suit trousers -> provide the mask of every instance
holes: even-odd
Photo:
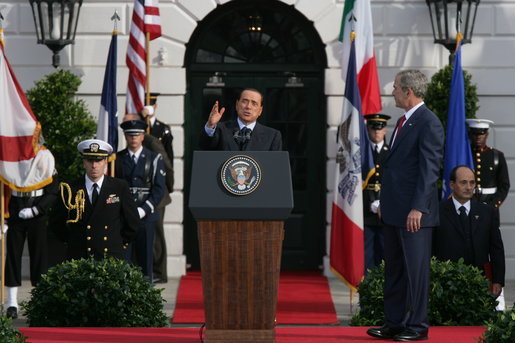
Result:
[[[47,273],[47,225],[45,216],[40,216],[35,218],[21,221],[19,219],[10,225],[6,235],[6,241],[7,249],[5,271],[5,285],[9,287],[16,287],[21,286],[21,279],[22,257],[25,241],[27,238],[30,260],[30,277],[32,286],[36,286],[40,279],[42,274]]]
[[[167,252],[165,235],[164,228],[164,219],[166,206],[162,206],[157,208],[159,215],[159,220],[155,224],[155,233],[153,247],[153,273],[155,278],[165,281],[168,279],[167,274]]]
[[[408,232],[406,228],[402,228],[385,225],[384,232],[385,272],[384,297],[384,306],[386,325],[392,328],[407,328],[419,332],[427,330],[429,326],[428,316],[431,248],[432,238],[432,228],[423,228],[416,232]]]
[[[367,274],[367,270],[371,269],[381,264],[384,257],[384,243],[383,226],[375,226],[365,225],[364,241],[365,245],[365,275]]]
[[[150,282],[152,282],[153,276],[153,246],[156,221],[150,221],[142,220],[134,241],[130,243],[126,251],[126,259],[129,263],[132,261],[142,269],[142,273],[147,277]]]

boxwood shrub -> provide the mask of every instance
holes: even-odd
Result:
[[[22,343],[27,342],[26,337],[21,334],[19,330],[12,326],[12,319],[8,318],[4,315],[0,315],[0,342],[5,343]]]
[[[477,268],[464,264],[462,258],[458,262],[440,261],[431,259],[429,319],[432,326],[473,326],[482,325],[494,316],[497,303],[494,295],[488,292],[489,282],[481,271]],[[360,310],[352,317],[350,325],[355,326],[375,326],[384,324],[384,301],[383,297],[384,277],[384,263],[370,271],[358,287]]]
[[[487,329],[484,334],[479,340],[479,342],[486,343],[508,343],[515,342],[515,303],[514,306],[508,311],[498,313],[495,318],[486,323]]]
[[[22,304],[29,326],[60,327],[162,327],[167,326],[168,321],[163,309],[164,300],[161,295],[162,289],[157,289],[146,279],[138,268],[118,259],[109,258],[104,260],[84,259],[68,261],[50,268],[35,288],[32,289],[30,301]]]

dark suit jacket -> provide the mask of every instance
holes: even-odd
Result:
[[[480,203],[476,200],[472,198],[469,216],[471,224],[472,238],[474,257],[474,266],[484,270],[484,266],[487,262],[491,262],[492,278],[492,282],[504,285],[505,277],[505,257],[503,244],[501,234],[499,228],[499,217],[498,212],[492,207],[488,205]],[[460,224],[460,220],[451,197],[440,203],[440,226],[434,230],[433,241],[433,255],[440,260],[444,261],[448,260],[455,261],[465,256],[465,250],[467,247],[464,233]]]
[[[390,142],[390,153],[383,161],[382,186],[380,200],[382,218],[385,224],[396,227],[406,227],[406,219],[411,209],[416,209],[422,212],[421,227],[432,227],[437,226],[439,221],[438,210],[438,193],[437,182],[439,178],[443,152],[444,136],[442,125],[439,119],[426,106],[422,104],[405,123],[402,129],[397,136],[393,144]]]
[[[203,127],[200,142],[200,148],[204,150],[238,151],[240,150],[240,145],[234,140],[234,134],[240,129],[236,120],[232,120],[218,123],[213,137],[209,137]],[[244,150],[247,151],[278,151],[282,150],[282,139],[281,134],[278,130],[256,123],[254,130],[252,132],[250,141],[247,144]]]
[[[126,181],[105,176],[95,207],[93,208],[89,200],[85,186],[85,177],[83,176],[69,183],[72,193],[72,203],[78,190],[83,190],[85,198],[85,207],[82,219],[75,223],[65,224],[67,219],[75,219],[77,211],[73,210],[69,212],[66,208],[61,194],[56,202],[56,212],[58,227],[56,227],[58,236],[68,242],[68,259],[86,258],[90,256],[100,259],[106,256],[113,256],[121,259],[125,258],[123,245],[132,241],[136,234],[139,226],[139,217],[136,206],[129,191]],[[68,200],[66,191],[64,201]]]

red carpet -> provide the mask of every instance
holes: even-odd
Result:
[[[281,273],[279,285],[277,312],[277,324],[332,324],[338,322],[331,296],[327,279],[318,272],[314,271],[303,271],[299,272],[287,271]],[[204,315],[202,289],[200,272],[189,272],[181,280],[178,292],[175,310],[172,323],[204,323]]]
[[[20,328],[21,332],[28,337],[28,341],[34,343],[135,343],[196,343],[200,341],[198,328]],[[375,339],[366,335],[367,327],[278,327],[276,331],[276,343],[334,343],[351,342],[355,343],[364,342],[386,342],[383,340]],[[431,327],[430,332],[430,339],[423,342],[434,343],[469,343],[478,342],[474,340],[484,332],[484,327]]]

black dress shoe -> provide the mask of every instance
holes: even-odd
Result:
[[[17,312],[17,308],[13,306],[9,307],[8,307],[6,311],[6,317],[13,319],[16,319],[18,316]]]
[[[402,328],[391,328],[385,325],[381,326],[383,327],[377,328],[371,328],[367,330],[367,334],[373,337],[385,339],[389,339],[393,338],[398,334],[404,331],[406,329]]]
[[[427,330],[419,332],[409,329],[405,329],[405,330],[398,334],[393,337],[394,341],[406,342],[413,341],[427,340],[428,338],[428,332]]]

